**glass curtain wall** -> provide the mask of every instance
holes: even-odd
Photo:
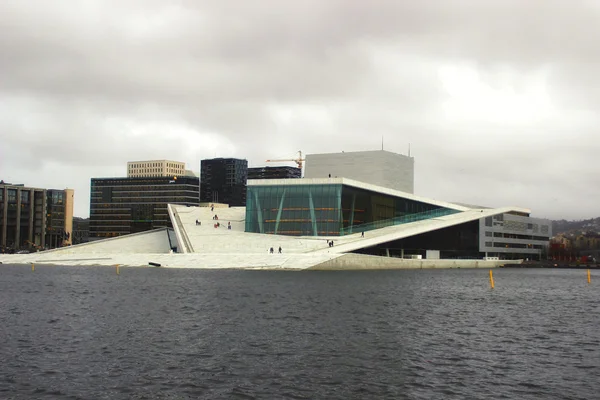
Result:
[[[167,177],[157,177],[153,178],[93,178],[91,182],[90,217],[90,238],[103,238],[112,237],[164,227],[170,227],[171,222],[168,215],[167,204],[197,205],[199,196],[199,180],[195,177],[180,177],[175,180]]]
[[[246,232],[300,236],[326,236],[339,235],[341,224],[341,185],[288,185],[284,186],[248,186],[246,217]]]
[[[402,217],[421,215],[426,219],[437,215],[436,211],[443,213],[453,211],[438,206],[409,199],[397,197],[348,186],[344,186],[342,193],[343,227],[342,233],[346,234],[380,228],[402,222]],[[377,222],[385,222],[386,220],[390,224],[377,224]]]
[[[264,186],[248,186],[246,217],[246,232],[303,236],[336,236],[358,232],[409,221],[400,221],[404,216],[422,216],[414,220],[430,218],[439,214],[443,215],[454,211],[430,204],[342,185],[266,185]]]

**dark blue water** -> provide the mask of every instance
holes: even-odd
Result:
[[[236,399],[600,399],[600,275],[588,286],[585,271],[504,269],[495,271],[496,289],[490,290],[487,270],[441,270],[334,272],[292,272],[173,270],[161,268],[122,268],[119,277],[111,267],[36,267],[0,265],[0,399],[183,399],[187,398]]]

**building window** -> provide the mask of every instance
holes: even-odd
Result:
[[[16,204],[17,200],[17,190],[13,189],[8,189],[7,193],[7,197],[8,203]]]
[[[492,232],[490,231],[486,231],[485,234],[486,237],[492,237]]]

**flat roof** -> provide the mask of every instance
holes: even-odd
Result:
[[[348,157],[353,157],[359,155],[364,155],[378,153],[384,153],[400,157],[411,158],[409,159],[414,159],[414,157],[407,155],[389,151],[381,149],[374,150],[354,151],[344,151],[329,153],[322,153],[306,154],[306,157],[312,157],[316,156],[321,157],[321,156],[325,157],[344,154],[350,156]]]
[[[133,161],[129,161],[127,162],[128,164],[133,163],[143,163],[156,162],[160,163],[164,162],[168,162],[181,164],[185,164],[185,162],[178,161],[174,160],[167,160],[164,159],[160,160],[147,160]]]

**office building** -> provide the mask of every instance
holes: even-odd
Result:
[[[171,226],[166,204],[199,205],[199,178],[184,176],[179,177],[94,178],[91,179],[89,235],[90,240],[113,237]]]
[[[186,176],[191,172],[185,170],[185,163],[171,160],[149,160],[147,161],[132,161],[127,163],[127,178],[148,177],[163,177]]]
[[[60,247],[71,244],[74,193],[72,189],[58,190],[26,187],[21,184],[10,184],[0,180],[0,247],[6,251],[29,250]]]
[[[255,179],[290,179],[301,178],[301,169],[296,167],[282,166],[275,167],[258,167],[248,168],[248,180]]]
[[[248,164],[247,160],[228,158],[217,158],[215,159],[207,159],[201,161],[201,202],[206,203],[218,203],[227,204],[230,206],[244,206],[246,202],[246,186],[248,171]]]
[[[382,150],[374,151],[345,152],[337,153],[315,154],[306,155],[304,178],[330,178],[342,177],[362,182],[368,182],[375,185],[408,193],[414,193],[414,158],[407,156]]]
[[[51,248],[54,248],[72,244],[73,224],[74,191],[71,189],[60,190],[48,189],[46,193],[46,234],[45,245]]]

